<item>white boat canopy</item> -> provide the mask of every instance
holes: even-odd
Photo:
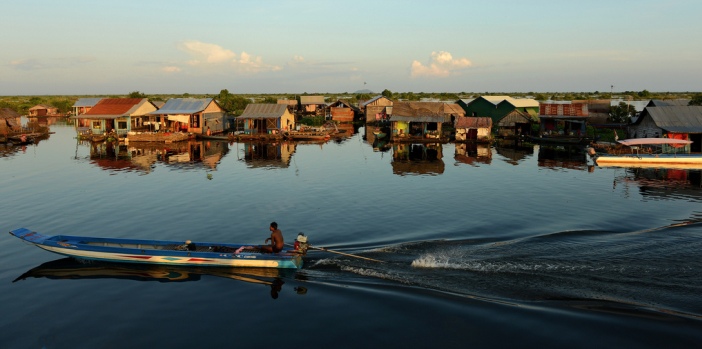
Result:
[[[619,143],[627,146],[646,145],[652,145],[667,144],[671,145],[678,144],[682,145],[683,144],[689,144],[693,143],[692,141],[666,138],[634,138],[632,139],[620,140]]]

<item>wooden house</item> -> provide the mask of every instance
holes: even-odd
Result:
[[[460,142],[472,141],[475,142],[490,142],[492,139],[492,119],[488,117],[459,117],[454,120],[455,136],[455,141]]]
[[[174,98],[169,100],[159,109],[149,113],[149,119],[144,121],[154,130],[167,130],[173,132],[180,132],[205,135],[221,134],[225,128],[225,111],[213,98]]]
[[[463,107],[466,116],[481,117],[490,117],[493,121],[494,125],[502,118],[515,109],[534,115],[538,115],[539,109],[539,102],[532,99],[518,99],[507,96],[481,96],[472,100],[467,103],[463,100],[456,102]]]
[[[151,112],[155,111],[156,107],[146,98],[104,98],[88,111],[80,115],[75,115],[71,117],[75,122],[76,128],[80,134],[88,134],[99,135],[114,132],[119,136],[124,136],[134,128],[140,128],[145,117]]]
[[[570,101],[548,101],[539,104],[539,115],[540,123],[539,138],[560,139],[565,141],[571,139],[577,140],[586,136],[586,126],[589,119],[589,104],[584,102]]]
[[[46,117],[55,116],[59,115],[58,109],[59,108],[44,104],[39,104],[32,107],[28,109],[28,117]]]
[[[322,115],[323,110],[325,106],[324,96],[300,96],[300,109],[303,115]]]
[[[325,114],[327,118],[340,123],[350,123],[354,121],[359,113],[359,109],[351,104],[347,101],[342,99],[340,99],[333,103],[332,103],[325,108]]]
[[[688,140],[694,141],[690,146],[690,152],[702,152],[702,106],[659,106],[655,107],[646,107],[640,114],[639,118],[628,127],[628,138],[656,138],[663,137]]]
[[[413,102],[399,101],[393,103],[393,113],[390,119],[390,141],[435,142],[447,141],[448,137],[442,133],[442,124],[451,122],[453,117],[451,113],[453,109],[442,102]]]
[[[87,112],[99,102],[103,98],[80,98],[72,105],[72,114],[74,116],[83,114]]]
[[[539,124],[539,118],[535,116],[520,110],[514,110],[499,120],[495,126],[497,130],[497,134],[500,138],[509,139],[518,138],[524,136],[530,136],[532,132],[532,124]]]
[[[243,123],[243,132],[248,135],[273,135],[278,134],[295,129],[295,116],[290,112],[285,104],[257,104],[248,104],[242,114],[237,118],[237,122]]]
[[[375,123],[387,121],[393,114],[393,101],[384,96],[380,95],[367,101],[361,102],[359,105],[360,111],[365,115],[365,119],[366,123]]]

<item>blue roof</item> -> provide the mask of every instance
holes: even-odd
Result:
[[[72,107],[85,107],[87,106],[92,107],[96,105],[96,104],[103,98],[100,97],[96,98],[80,98],[74,103]]]
[[[169,100],[158,110],[148,114],[191,114],[196,113],[202,111],[212,102],[212,98],[204,98],[200,99],[190,98],[174,98]]]

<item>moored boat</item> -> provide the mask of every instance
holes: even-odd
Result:
[[[185,266],[278,268],[302,268],[302,256],[306,253],[307,245],[306,237],[297,243],[300,248],[284,250],[278,253],[261,253],[260,246],[254,245],[204,242],[130,239],[58,235],[50,237],[25,228],[10,230],[10,234],[45,250],[78,259],[127,263],[157,264]]]
[[[702,154],[693,154],[682,152],[677,152],[678,149],[683,148],[693,143],[692,141],[666,138],[636,138],[618,141],[622,145],[628,147],[626,152],[620,151],[619,154],[595,154],[593,149],[589,151],[598,166],[639,166],[675,167],[694,168],[702,168]]]

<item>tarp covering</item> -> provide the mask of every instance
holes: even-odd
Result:
[[[168,120],[173,121],[175,121],[183,123],[189,123],[190,119],[190,115],[182,114],[176,114],[172,115],[167,115]]]
[[[632,138],[634,139],[621,140],[617,142],[627,146],[644,145],[675,144],[690,144],[694,142],[687,140],[664,138]]]

